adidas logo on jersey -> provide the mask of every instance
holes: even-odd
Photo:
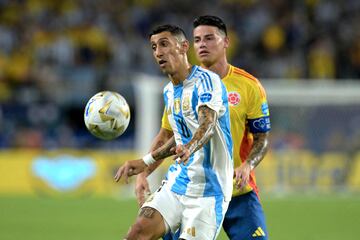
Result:
[[[261,237],[266,236],[265,232],[263,231],[261,227],[258,227],[254,233],[253,232],[252,237],[256,238],[257,237]]]

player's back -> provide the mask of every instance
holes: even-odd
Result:
[[[213,135],[209,142],[196,152],[191,155],[186,165],[175,163],[170,166],[167,178],[172,190],[178,194],[197,197],[224,195],[228,200],[231,197],[233,168],[232,155],[232,143],[230,131],[230,122],[226,89],[219,77],[215,74],[198,66],[194,66],[191,73],[185,81],[180,85],[174,86],[171,82],[164,88],[164,95],[166,120],[174,133],[175,139],[177,144],[187,144],[191,139],[199,127],[198,116],[198,111],[200,106],[205,106],[217,112],[218,119],[217,119]]]

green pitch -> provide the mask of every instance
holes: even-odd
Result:
[[[0,240],[7,240],[86,240],[121,239],[134,219],[137,212],[136,200],[120,201],[112,199],[91,198],[75,199],[14,197],[0,196]],[[360,216],[360,197],[353,198],[349,197],[296,197],[264,200],[263,202],[270,234],[270,239],[275,240],[338,240],[357,239],[360,235],[360,227],[358,227]],[[222,232],[218,239],[228,239]]]

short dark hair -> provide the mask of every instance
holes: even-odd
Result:
[[[186,40],[186,35],[184,31],[184,30],[179,27],[175,25],[167,24],[163,25],[161,25],[154,28],[153,29],[150,33],[149,35],[149,39],[150,39],[152,35],[158,34],[164,32],[170,32],[171,34],[172,35],[177,38],[178,41],[182,41]]]
[[[193,22],[193,28],[195,28],[201,25],[213,26],[217,27],[221,32],[222,30],[227,37],[227,29],[226,25],[221,18],[217,17],[218,16],[205,15],[204,16],[200,16],[196,18]]]

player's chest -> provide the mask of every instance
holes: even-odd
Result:
[[[247,100],[247,95],[245,91],[240,87],[242,86],[233,85],[229,85],[225,84],[227,91],[228,104],[231,116],[244,117],[242,116],[246,115],[248,101]]]
[[[176,115],[180,115],[185,117],[190,115],[195,114],[197,102],[197,94],[191,89],[183,89],[182,91],[169,93],[168,98],[169,99],[167,108],[168,110],[168,114]]]

